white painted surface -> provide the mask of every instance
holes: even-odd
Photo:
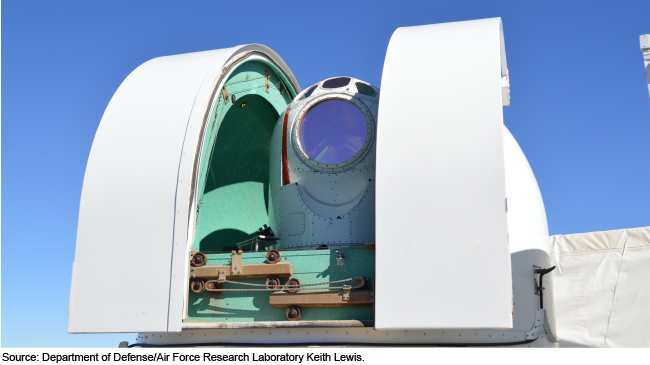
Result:
[[[513,325],[515,330],[525,330],[530,329],[539,306],[539,296],[534,294],[535,278],[533,265],[545,268],[552,266],[551,261],[548,228],[544,204],[535,176],[524,154],[516,141],[504,125],[504,147],[506,186],[506,191],[508,202],[508,227],[512,266],[514,307]],[[543,280],[544,288],[544,307],[552,329],[556,334],[553,300],[553,281],[551,275],[546,275]]]
[[[191,323],[192,329],[184,329],[179,333],[139,333],[131,343],[135,343],[172,346],[182,344],[195,344],[199,346],[222,346],[243,347],[237,343],[246,344],[256,343],[263,347],[267,344],[289,344],[306,346],[328,346],[337,347],[344,343],[349,347],[382,346],[389,347],[406,346],[415,344],[433,346],[458,345],[471,347],[473,344],[482,346],[517,347],[528,348],[557,347],[557,343],[550,342],[547,334],[543,331],[539,332],[536,340],[529,343],[521,343],[527,336],[528,331],[484,330],[375,330],[371,327],[297,328],[269,328],[241,328],[231,329],[207,327],[211,324],[201,323]]]
[[[376,215],[376,276],[375,327],[381,329],[465,328],[508,329],[513,328],[511,270],[507,227],[502,114],[502,78],[505,67],[500,18],[397,29],[391,38],[384,66],[378,115]]]
[[[87,165],[81,199],[76,249],[70,298],[68,332],[75,333],[165,331],[180,331],[188,261],[188,246],[193,235],[192,213],[194,204],[192,173],[200,150],[201,129],[211,107],[211,97],[228,74],[222,74],[222,67],[241,53],[248,51],[263,52],[283,70],[299,92],[298,84],[286,65],[275,52],[262,45],[249,45],[226,49],[157,58],[143,64],[127,77],[115,94],[105,112],[95,137]]]
[[[646,80],[648,88],[650,94],[650,34],[640,35],[640,46],[643,53],[644,59],[644,64],[646,75]]]

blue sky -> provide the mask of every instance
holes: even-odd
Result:
[[[144,61],[160,56],[223,48],[249,43],[263,43],[281,54],[303,88],[328,77],[348,75],[380,86],[385,52],[392,32],[399,27],[502,16],[511,82],[512,105],[505,109],[505,122],[526,154],[543,193],[551,235],[650,226],[650,105],[638,35],[650,33],[650,1],[435,1],[325,1],[316,2],[154,1],[67,2],[3,1],[2,6],[2,208],[2,346],[9,347],[115,347],[120,340],[133,341],[134,335],[70,335],[66,333],[69,290],[76,235],[79,201],[88,154],[98,125],[109,100],[126,76]]]

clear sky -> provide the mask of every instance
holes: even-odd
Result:
[[[262,43],[274,49],[287,63],[303,88],[332,76],[352,76],[380,86],[385,52],[392,32],[399,27],[496,17],[503,18],[508,65],[510,73],[512,105],[505,108],[505,122],[523,149],[538,180],[545,203],[551,235],[650,226],[650,105],[638,35],[650,33],[650,1],[385,1],[326,1],[285,1],[103,1],[2,1],[2,199],[2,346],[7,347],[115,347],[122,340],[134,341],[134,335],[67,335],[67,311],[80,196],[87,159],[101,117],[114,92],[130,72],[145,61],[161,56],[230,47],[241,44]]]

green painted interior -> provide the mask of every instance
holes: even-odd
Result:
[[[221,92],[212,110],[204,145],[201,161],[197,212],[198,216],[195,237],[192,247],[203,252],[219,252],[228,251],[237,243],[250,237],[264,224],[269,224],[269,158],[271,137],[275,123],[295,94],[288,83],[282,83],[273,66],[259,61],[250,61],[238,66],[231,74],[225,83],[228,94],[228,103],[224,102]],[[265,75],[268,71],[270,75],[270,86],[268,94],[265,87]],[[232,102],[231,95],[235,95],[236,100]]]
[[[199,175],[196,232],[192,247],[207,254],[209,265],[227,265],[231,257],[229,253],[233,245],[250,237],[264,224],[269,224],[270,201],[269,196],[269,158],[271,137],[275,123],[296,94],[289,84],[278,77],[279,73],[272,65],[257,61],[249,61],[238,66],[231,74],[225,83],[229,98],[227,104],[220,93],[214,104],[205,133]],[[272,308],[269,304],[269,292],[228,292],[222,293],[206,292],[197,294],[190,291],[187,322],[228,322],[285,321],[285,308]],[[338,250],[345,254],[346,266],[337,266],[336,252],[328,250],[296,251],[282,251],[283,261],[290,262],[294,265],[294,277],[306,284],[331,281],[360,276],[370,278],[372,287],[374,279],[375,250],[365,249]],[[333,307],[303,308],[301,320],[373,320],[373,306],[355,307]],[[243,263],[265,263],[265,252],[244,254]],[[270,86],[268,94],[265,87],[265,75],[268,71],[270,75]],[[241,279],[247,282],[263,284],[266,279]],[[283,278],[281,283],[285,283],[289,278]]]
[[[274,308],[269,305],[269,292],[205,292],[198,294],[190,291],[187,322],[241,322],[264,321],[286,321],[285,314],[286,308]],[[337,265],[335,250],[282,251],[282,262],[292,262],[294,268],[293,278],[297,278],[304,284],[334,281],[361,276],[370,279],[370,287],[374,289],[375,250],[364,248],[340,250],[345,256],[345,265]],[[354,307],[309,307],[301,309],[302,315],[300,321],[323,320],[374,320],[374,311],[372,306],[356,306]],[[208,254],[208,265],[229,265],[231,254]],[[242,263],[264,263],[266,252],[244,253]],[[264,284],[266,279],[236,279],[241,282]],[[225,288],[241,289],[250,288],[227,283]],[[284,285],[289,278],[281,278]],[[329,285],[340,286],[349,283]]]

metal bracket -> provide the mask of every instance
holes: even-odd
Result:
[[[346,301],[350,300],[351,285],[343,285],[343,291],[342,300]]]
[[[538,284],[538,282],[535,276],[535,275],[539,275],[536,273],[536,269],[537,270],[543,269],[542,268],[536,265],[533,265],[533,272],[534,290],[534,294],[538,296],[539,296],[540,290]]]
[[[306,307],[329,307],[352,306],[369,306],[373,305],[373,291],[364,291],[352,290],[349,294],[348,300],[338,291],[329,291],[309,293],[297,293],[273,292],[269,294],[269,304],[273,307],[287,307],[293,305],[297,306],[301,308]]]
[[[531,330],[527,332],[526,333],[526,339],[529,340],[533,340],[538,338],[543,328],[544,321],[544,317],[545,309],[537,309],[536,312],[535,318],[535,322]]]
[[[343,254],[338,251],[336,251],[337,256],[336,261],[337,259],[337,264],[338,266],[342,266],[345,265],[345,259],[343,258]]]
[[[241,274],[243,262],[243,251],[241,250],[237,251],[233,250],[232,252],[231,267],[231,274]]]
[[[191,278],[195,278],[194,269],[195,268],[190,265],[188,265],[189,275]],[[195,249],[191,249],[190,252],[189,261],[191,264],[194,255],[196,254],[197,250]]]
[[[222,94],[224,101],[225,104],[228,104],[229,100],[228,94],[225,84],[224,87],[222,89]]]
[[[270,76],[269,72],[265,70],[265,90],[268,94],[269,93],[270,87]]]
[[[543,309],[544,311],[544,329],[547,334],[549,338],[552,342],[559,342],[559,341],[555,335],[554,335],[550,326],[549,319],[548,321],[547,313],[545,309]]]
[[[536,311],[535,322],[531,330],[526,333],[526,340],[534,340],[538,338],[543,329],[551,342],[558,342],[557,338],[552,331],[549,323],[547,314],[546,309],[537,309]]]
[[[225,281],[227,277],[226,270],[219,270],[218,273],[218,279],[217,277],[218,282],[225,282]]]

